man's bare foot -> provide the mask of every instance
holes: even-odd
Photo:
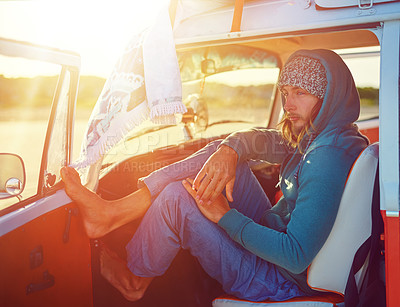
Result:
[[[142,298],[146,290],[150,284],[153,278],[151,277],[140,277],[133,274],[128,268],[125,262],[120,258],[112,251],[104,245],[102,245],[100,253],[100,269],[102,276],[116,288],[127,300],[132,301],[136,301]]]
[[[77,203],[83,216],[84,224],[87,235],[91,238],[97,238],[105,235],[115,229],[138,218],[143,217],[151,204],[151,195],[146,186],[120,199],[109,201],[103,199],[99,196],[82,185],[80,179],[79,175],[76,170],[70,167],[63,167],[61,170],[61,177],[65,184],[65,191],[70,198]]]
[[[97,238],[103,236],[112,230],[110,225],[111,223],[111,216],[110,211],[113,208],[107,205],[107,201],[102,199],[95,193],[84,187],[81,183],[79,175],[76,170],[70,167],[63,167],[61,170],[61,176],[65,186],[65,190],[67,194],[73,201],[77,203],[83,216],[84,225],[87,235],[91,238]]]

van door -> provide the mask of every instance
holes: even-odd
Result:
[[[0,39],[0,88],[0,190],[0,306],[92,306],[92,296],[90,254],[90,245],[79,219],[79,212],[63,191],[59,173],[61,167],[69,163],[71,150],[73,116],[79,75],[80,59],[78,55],[15,41]]]

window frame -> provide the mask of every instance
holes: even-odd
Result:
[[[39,176],[37,190],[36,194],[20,201],[16,197],[16,203],[10,205],[0,211],[0,217],[24,207],[44,197],[52,194],[61,188],[61,183],[55,185],[49,189],[45,189],[44,184],[45,171],[47,167],[49,152],[48,152],[53,129],[55,124],[56,113],[60,97],[60,93],[66,73],[70,73],[70,81],[68,89],[68,95],[69,97],[67,105],[66,141],[64,153],[66,164],[70,163],[72,152],[73,127],[76,101],[78,89],[80,65],[81,61],[78,54],[61,50],[18,41],[0,38],[0,53],[5,56],[25,58],[47,62],[59,65],[61,69],[52,102],[49,120],[48,120],[45,139],[41,158]]]

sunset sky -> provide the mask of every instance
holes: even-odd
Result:
[[[74,51],[80,54],[82,58],[82,74],[107,77],[122,49],[133,34],[145,28],[158,14],[159,10],[168,4],[168,0],[115,0],[111,1],[73,0],[69,1],[63,0],[44,1],[40,0],[30,1],[0,1],[0,37],[10,38],[16,40],[28,41],[34,43]],[[22,72],[15,71],[17,75]]]

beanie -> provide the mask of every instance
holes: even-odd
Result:
[[[281,90],[282,87],[287,85],[300,87],[318,98],[323,99],[325,95],[328,81],[327,82],[326,71],[324,67],[319,60],[310,57],[304,56],[296,56],[288,62],[285,65],[280,74],[277,86]]]

